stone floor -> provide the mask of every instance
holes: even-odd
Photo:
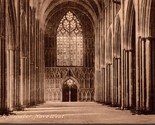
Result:
[[[155,115],[133,115],[129,112],[131,111],[124,110],[126,111],[118,110],[115,108],[110,107],[95,103],[96,102],[76,102],[72,103],[66,102],[47,102],[47,103],[32,108],[28,108],[23,111],[13,112],[17,115],[5,116],[0,117],[0,123],[45,123],[64,123],[62,124],[69,123],[79,123],[77,124],[84,123],[82,124],[87,123],[87,124],[92,123],[106,123],[104,124],[113,123],[131,123],[129,124],[136,123],[155,123]]]

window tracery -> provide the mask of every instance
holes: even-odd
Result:
[[[61,20],[57,30],[57,66],[83,66],[83,41],[82,28],[79,21],[75,15],[71,12],[69,11]]]

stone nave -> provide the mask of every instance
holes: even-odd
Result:
[[[151,114],[155,112],[155,30],[155,0],[0,0],[0,115],[8,114],[11,111],[16,111],[21,110],[48,102],[56,103],[63,102],[86,103],[96,102],[113,107],[117,107],[121,110],[128,110],[138,114]]]

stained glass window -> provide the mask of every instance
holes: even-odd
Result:
[[[79,21],[75,15],[71,12],[69,11],[61,20],[57,30],[57,65],[60,66],[83,66],[83,41],[82,28]]]

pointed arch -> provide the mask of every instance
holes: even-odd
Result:
[[[155,23],[154,25],[155,18],[154,13],[155,15],[155,1],[153,0],[152,0],[151,7],[150,16],[149,20],[150,18],[150,27],[149,25],[150,31],[150,36],[155,37]]]
[[[8,2],[8,7],[9,5],[8,10],[9,17],[8,20],[10,26],[10,30],[9,33],[10,31],[10,36],[12,40],[12,42],[11,40],[9,44],[12,49],[16,46],[15,43],[16,45],[15,41],[16,43],[16,36],[15,38],[16,34],[16,26],[17,28],[16,24],[17,20],[16,22],[16,15],[14,2],[11,0]]]
[[[64,83],[71,79],[72,80],[76,83],[77,87],[80,88],[80,86],[78,80],[73,77],[66,77],[63,81],[63,83]],[[62,85],[63,85],[64,84],[62,84]]]
[[[123,84],[127,86],[123,91],[125,92],[124,96],[126,96],[127,100],[122,104],[126,107],[124,108],[128,108],[130,107],[135,108],[137,104],[136,103],[136,77],[137,79],[136,72],[136,58],[137,60],[136,53],[136,19],[136,12],[133,0],[130,0],[128,1],[127,12],[125,16],[125,42],[123,43],[124,45],[123,57],[124,61],[122,62],[124,66],[123,67],[124,72],[123,75]]]
[[[113,44],[115,45],[113,45],[114,51],[114,56],[118,58],[120,58],[121,46],[121,22],[119,14],[116,18],[115,29],[114,34],[114,38],[115,40]]]
[[[135,16],[135,9],[134,5],[133,0],[129,0],[127,8],[127,12],[125,18],[125,30],[126,28],[125,32],[126,34],[125,35],[126,39],[124,44],[126,49],[133,49],[131,48],[131,44],[132,38],[131,40],[132,36],[132,32],[133,24],[135,21],[134,22]]]
[[[111,63],[112,59],[112,31],[110,27],[108,34],[108,41],[107,39],[108,42],[106,44],[106,54],[107,52],[106,58],[108,62],[106,63]]]
[[[74,14],[70,11],[68,11],[63,17],[61,20],[57,29],[57,66],[83,66],[83,41],[82,28],[80,22]]]

